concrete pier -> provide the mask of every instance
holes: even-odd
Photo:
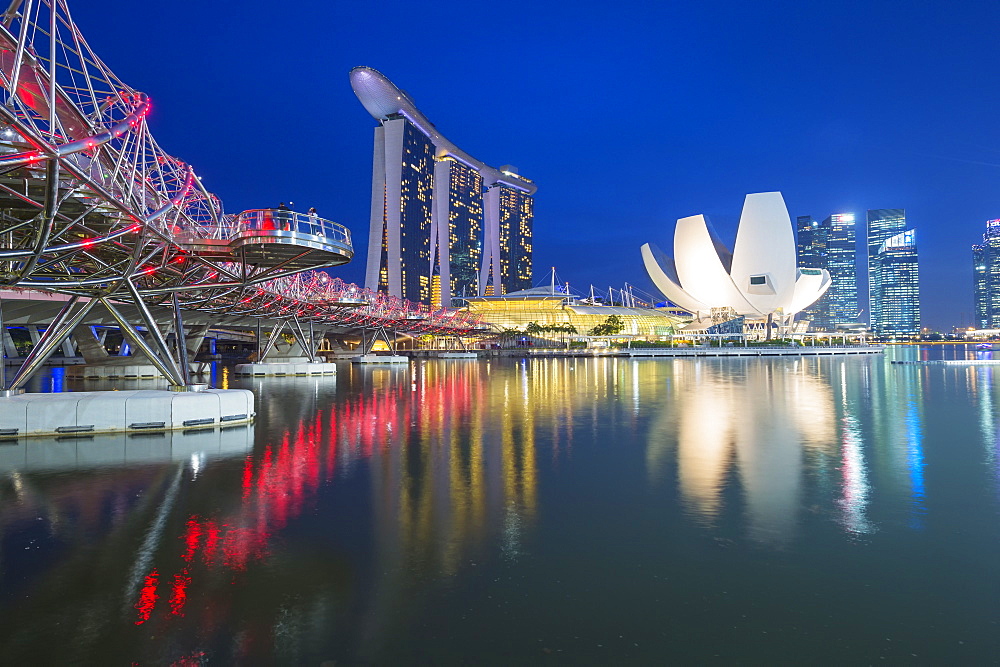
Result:
[[[164,377],[156,367],[147,363],[109,363],[84,364],[68,367],[66,371],[66,377],[70,379],[94,380],[103,379],[160,379]]]
[[[330,362],[310,362],[306,361],[286,363],[264,361],[266,362],[238,364],[235,367],[235,374],[241,376],[265,377],[331,375],[335,375],[337,371],[337,364]]]
[[[178,392],[158,390],[141,390],[22,394],[0,398],[0,437],[83,435],[97,433],[162,431],[249,423],[255,415],[254,394],[248,390],[238,389],[224,390],[209,389],[199,392]]]
[[[392,364],[409,364],[409,358],[405,356],[391,355],[366,354],[351,358],[351,362],[355,364],[377,364],[381,365]]]

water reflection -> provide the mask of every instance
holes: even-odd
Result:
[[[175,433],[168,448],[150,440],[26,441],[0,448],[0,529],[3,541],[0,606],[29,620],[0,630],[11,659],[33,662],[118,661],[320,662],[327,659],[396,663],[422,635],[429,606],[453,623],[484,614],[509,638],[532,634],[513,611],[492,612],[493,582],[529,580],[518,593],[551,592],[521,616],[552,608],[552,615],[579,613],[579,592],[555,586],[576,567],[633,602],[651,585],[645,569],[674,557],[660,572],[685,571],[705,557],[692,534],[745,542],[754,550],[793,553],[809,537],[860,548],[897,531],[925,533],[929,502],[942,494],[926,475],[933,459],[927,433],[959,431],[964,419],[972,428],[977,466],[985,461],[1000,492],[997,404],[991,368],[893,366],[881,357],[677,360],[571,359],[415,362],[403,367],[342,366],[338,377],[237,379],[223,367],[214,369],[216,382],[253,389],[258,396],[255,445],[244,446],[195,442]],[[47,640],[52,627],[80,627],[60,645]],[[917,358],[915,347],[889,353]],[[934,400],[951,410],[931,414]]]
[[[723,510],[724,494],[733,471],[737,472],[751,536],[764,541],[783,541],[792,534],[801,493],[803,457],[810,453],[830,457],[834,442],[836,413],[829,381],[823,381],[816,359],[772,363],[745,359],[683,361],[672,365],[673,380],[656,404],[657,416],[648,438],[647,461],[653,478],[667,474],[666,462],[676,441],[677,475],[680,494],[693,515],[711,526]]]
[[[836,484],[836,519],[847,533],[860,536],[877,529],[868,512],[872,493],[871,466],[881,465],[891,499],[905,499],[913,528],[921,527],[925,498],[923,440],[923,386],[929,367],[887,365],[880,359],[803,358],[798,360],[777,359],[705,360],[674,363],[671,380],[658,400],[658,414],[648,436],[647,465],[654,481],[670,474],[670,458],[675,450],[677,485],[691,515],[708,526],[715,525],[725,510],[745,513],[747,535],[761,542],[783,543],[793,538],[803,510],[812,507],[803,499]],[[736,506],[732,488],[739,488],[741,506]],[[903,355],[916,353],[916,348],[899,352]]]

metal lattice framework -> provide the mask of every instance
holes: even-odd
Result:
[[[175,383],[187,384],[184,359],[173,360],[150,309],[171,306],[180,327],[180,310],[235,313],[254,318],[303,319],[318,325],[392,328],[415,333],[469,333],[480,328],[475,321],[451,311],[430,312],[426,308],[349,285],[315,269],[347,263],[353,255],[349,231],[337,223],[288,211],[251,211],[227,216],[218,197],[207,191],[191,166],[163,151],[149,131],[150,98],[119,80],[87,44],[73,21],[66,0],[13,0],[0,18],[0,285],[66,293],[72,296],[9,386],[16,389],[98,302],[133,336],[135,323],[147,327],[150,340],[134,342]],[[142,322],[127,322],[114,303],[134,304]]]

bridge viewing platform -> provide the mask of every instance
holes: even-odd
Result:
[[[200,257],[220,261],[240,262],[257,267],[281,267],[286,270],[299,270],[323,267],[335,267],[349,262],[354,254],[350,232],[345,226],[316,216],[280,209],[257,209],[243,212],[235,216],[229,224],[214,228],[199,226],[190,231],[182,231],[174,237],[180,249]]]

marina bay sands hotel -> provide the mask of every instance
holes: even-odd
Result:
[[[370,228],[365,287],[434,306],[449,306],[462,297],[500,295],[532,287],[532,233],[534,184],[508,165],[496,169],[470,156],[441,135],[407,95],[379,72],[367,67],[355,67],[350,74],[352,88],[367,111],[380,123],[375,130]]]

